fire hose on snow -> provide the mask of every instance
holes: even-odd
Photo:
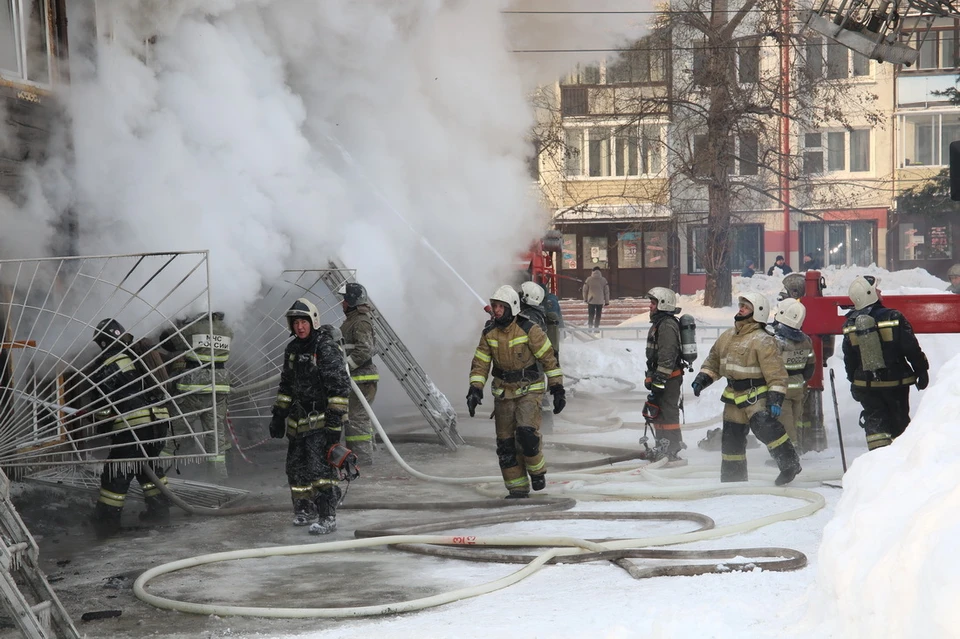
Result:
[[[592,541],[567,537],[513,536],[493,537],[393,534],[397,530],[357,531],[357,535],[378,535],[365,539],[234,551],[204,555],[165,564],[146,571],[134,583],[134,592],[138,598],[157,607],[191,613],[286,618],[321,618],[370,616],[418,610],[491,592],[518,582],[552,561],[611,560],[637,578],[670,574],[678,575],[753,569],[761,565],[768,570],[794,570],[806,564],[806,557],[797,551],[784,548],[735,549],[716,551],[676,551],[648,550],[650,546],[673,545],[747,532],[776,522],[808,516],[825,505],[823,496],[811,491],[795,488],[751,487],[721,487],[700,485],[676,489],[654,488],[609,490],[605,497],[659,499],[697,499],[709,496],[764,494],[797,499],[806,503],[799,508],[717,528],[703,526],[692,532],[636,539]],[[515,573],[488,583],[404,602],[340,608],[283,608],[221,605],[178,601],[148,593],[145,586],[156,577],[187,568],[230,560],[335,552],[369,547],[428,544],[416,551],[441,556],[445,552],[466,546],[553,547],[539,555],[509,560],[529,562]],[[373,411],[354,383],[354,391],[393,458],[411,475],[424,480],[463,484],[499,482],[501,477],[448,478],[431,476],[413,469],[399,455]],[[490,516],[449,520],[428,525],[445,529],[482,524],[487,525],[530,518],[533,508],[524,504],[519,511]],[[708,565],[693,564],[642,569],[626,562],[627,557],[699,559],[713,561]],[[183,503],[178,497],[178,506],[196,514],[241,514],[247,512],[274,512],[276,507],[248,507],[217,509],[202,509]],[[562,481],[597,480],[597,473],[556,473],[551,479]],[[657,478],[652,468],[640,468],[616,473],[623,478]],[[761,564],[751,560],[718,565],[716,559],[772,556],[776,561]],[[551,511],[561,510],[571,500],[544,502],[544,498],[535,500]],[[565,513],[563,518],[589,519],[597,513]],[[623,513],[598,513],[601,518],[623,517]],[[506,505],[507,501],[482,502],[485,507]],[[169,498],[176,497],[163,483],[157,483]],[[559,518],[556,513],[544,513],[543,518]],[[684,512],[679,518],[690,520],[695,516]],[[449,507],[473,507],[467,502]],[[424,510],[424,505],[416,504],[415,509]],[[677,513],[665,513],[667,519]]]

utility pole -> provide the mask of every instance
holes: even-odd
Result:
[[[790,34],[791,30],[790,15],[790,0],[781,0],[781,26],[780,49],[781,75],[781,116],[780,120],[781,150],[779,166],[780,177],[779,181],[780,189],[780,197],[783,208],[783,254],[788,265],[791,261],[790,252],[790,186],[789,178],[790,166],[790,93]]]

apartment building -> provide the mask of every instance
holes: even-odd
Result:
[[[564,233],[562,273],[581,278],[594,266],[603,268],[615,297],[638,296],[654,285],[670,285],[687,294],[703,288],[706,280],[702,252],[709,229],[709,197],[696,165],[706,139],[703,118],[695,113],[697,96],[706,96],[706,50],[696,34],[671,31],[672,43],[647,43],[610,61],[581,66],[555,86],[558,128],[563,142],[539,157],[540,185],[554,213],[554,226]],[[813,109],[795,89],[786,104],[778,102],[783,50],[777,39],[763,33],[759,20],[752,16],[741,25],[731,57],[740,96],[754,96],[759,112],[745,117],[729,140],[729,182],[738,191],[732,203],[730,267],[735,277],[748,259],[765,271],[781,253],[795,269],[806,252],[825,265],[887,263],[887,221],[895,194],[894,147],[894,69],[807,32],[802,46],[789,48],[790,85],[813,85],[830,107],[816,117],[805,117]],[[576,295],[575,284],[560,285],[563,297]],[[781,134],[784,121],[790,126],[786,138]],[[776,113],[790,111],[789,121]]]
[[[923,184],[947,168],[949,160],[949,144],[960,139],[960,105],[953,104],[948,96],[937,94],[955,87],[960,69],[960,37],[957,20],[941,18],[927,34],[910,34],[910,44],[920,52],[916,65],[895,68],[895,156],[896,179],[890,238],[891,266],[898,268],[923,268],[943,278],[950,266],[960,260],[960,227],[954,221],[956,206],[944,197],[920,211],[900,212],[899,197],[905,190]]]

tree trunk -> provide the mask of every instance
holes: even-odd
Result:
[[[734,48],[727,42],[715,42],[712,47],[710,69],[712,81],[707,119],[706,169],[709,176],[708,193],[708,226],[704,265],[707,274],[704,299],[705,306],[717,308],[732,305],[731,267],[729,263],[730,247],[731,198],[730,177],[734,167],[732,145],[736,122],[731,116],[732,110],[731,86],[735,86],[736,78]],[[718,1],[717,6],[725,9],[726,3]]]

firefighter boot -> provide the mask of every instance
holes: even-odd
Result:
[[[139,514],[140,521],[146,524],[153,525],[165,525],[169,524],[170,518],[170,507],[167,500],[164,496],[160,495],[145,498],[147,509]]]
[[[541,474],[535,475],[531,474],[530,477],[531,486],[533,491],[539,491],[545,489],[546,483],[545,474]]]
[[[313,524],[317,521],[317,513],[315,505],[311,500],[305,499],[296,499],[294,502],[294,511],[295,515],[293,521],[293,526],[305,526]]]
[[[97,502],[94,512],[91,517],[91,523],[92,523],[96,534],[99,539],[105,539],[119,532],[121,527],[121,519],[122,509],[118,507],[108,505],[101,502]]]
[[[337,530],[337,523],[334,515],[329,515],[322,517],[316,522],[311,524],[308,530],[309,534],[314,535],[324,535],[332,533]]]
[[[777,462],[780,472],[774,483],[778,486],[782,486],[791,482],[802,470],[796,449],[790,441],[787,441],[782,444],[772,449],[771,454]]]
[[[520,491],[510,491],[508,495],[504,499],[516,499],[529,498],[529,493]]]

